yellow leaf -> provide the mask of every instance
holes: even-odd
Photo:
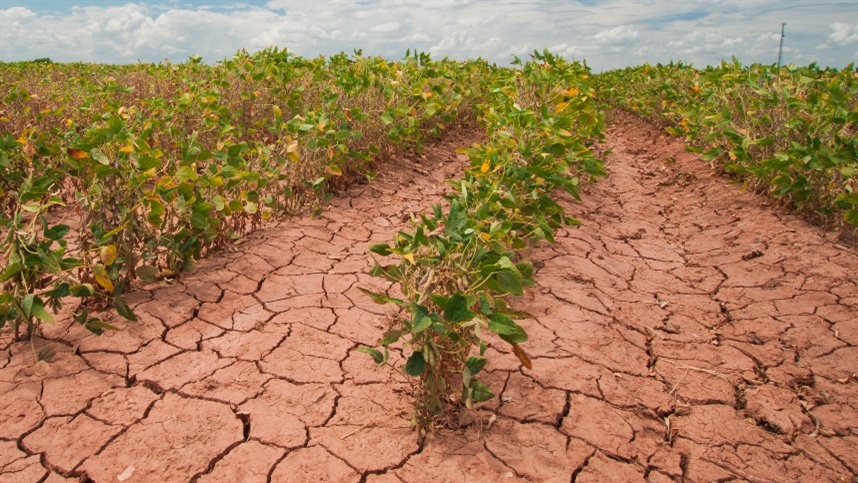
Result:
[[[276,116],[278,117],[282,117],[282,109],[278,106],[274,105],[273,108],[273,110]]]
[[[20,136],[20,137],[16,139],[16,142],[22,145],[26,145],[28,144],[28,140],[23,136]]]
[[[336,176],[340,176],[344,175],[340,167],[332,164],[327,167],[327,170],[331,175]]]
[[[82,160],[88,158],[88,154],[84,151],[79,149],[73,148],[67,148],[67,154],[73,159],[78,160]]]
[[[111,293],[114,291],[114,286],[112,282],[103,265],[97,264],[92,267],[93,273],[95,277],[96,282],[101,286],[107,291]]]
[[[568,97],[574,97],[578,95],[580,91],[577,87],[570,87],[569,89],[565,91],[564,95]]]
[[[484,240],[488,241],[491,237],[491,235],[490,234],[486,232],[482,232],[480,235]]]
[[[483,174],[487,173],[489,171],[490,167],[490,163],[488,159],[486,159],[483,163],[480,169]]]
[[[117,250],[115,246],[111,244],[100,247],[99,252],[99,256],[104,265],[109,267],[114,263],[117,257]]]
[[[134,152],[134,148],[133,144],[129,142],[127,145],[120,149],[120,152],[124,153],[129,154]]]
[[[404,258],[410,262],[411,264],[415,264],[416,263],[415,260],[413,253],[408,253],[402,256]]]

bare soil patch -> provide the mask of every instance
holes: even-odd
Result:
[[[523,322],[534,367],[529,372],[501,342],[488,349],[488,380],[498,396],[477,411],[430,435],[422,448],[412,428],[407,385],[397,374],[378,369],[357,347],[374,343],[386,328],[386,308],[373,303],[357,289],[392,290],[386,282],[368,276],[370,244],[389,240],[410,216],[437,202],[467,161],[454,151],[477,137],[467,132],[426,148],[427,153],[393,160],[372,183],[357,185],[335,198],[319,219],[295,218],[254,234],[234,250],[202,261],[197,271],[182,280],[148,285],[128,295],[141,321],[99,338],[70,323],[47,327],[34,345],[50,344],[57,352],[51,364],[34,366],[29,343],[12,344],[7,330],[0,340],[0,481],[75,481],[84,475],[93,481],[356,481],[566,481],[853,481],[858,469],[858,347],[858,256],[823,233],[715,176],[677,141],[636,118],[616,112],[608,132],[607,178],[587,187],[583,203],[568,203],[568,210],[584,224],[558,232],[558,243],[534,250],[538,285],[514,303],[535,316]]]

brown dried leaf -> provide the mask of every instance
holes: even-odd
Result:
[[[530,370],[532,370],[532,362],[528,355],[526,354],[524,350],[520,348],[517,344],[513,344],[513,349],[514,353],[525,367]]]

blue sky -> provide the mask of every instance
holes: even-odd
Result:
[[[274,45],[307,57],[362,48],[365,54],[400,59],[409,48],[458,59],[480,57],[505,65],[516,55],[524,57],[533,50],[547,48],[568,58],[584,59],[597,71],[639,64],[681,60],[702,66],[735,56],[745,63],[777,61],[781,22],[787,22],[783,62],[840,67],[858,60],[858,1],[736,0],[679,1],[655,0],[275,0],[238,1],[224,0],[0,0],[0,61],[12,61],[48,57],[56,61],[78,61],[112,63],[182,61],[197,53],[210,63],[226,58],[243,48],[251,52]]]

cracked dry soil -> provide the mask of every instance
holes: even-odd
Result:
[[[233,251],[212,256],[180,282],[148,285],[132,293],[130,302],[142,321],[98,338],[71,323],[45,327],[35,347],[50,344],[56,353],[51,363],[35,365],[29,343],[11,344],[9,330],[0,339],[0,482],[122,481],[209,482],[319,481],[416,482],[438,481],[687,482],[729,481],[790,482],[856,481],[858,437],[858,256],[818,230],[716,176],[677,142],[638,119],[615,112],[608,134],[607,178],[587,187],[583,202],[566,206],[584,225],[561,230],[555,243],[534,251],[538,285],[514,303],[535,317],[521,322],[532,338],[526,345],[535,367],[528,372],[498,339],[488,351],[488,382],[498,395],[478,412],[476,424],[432,433],[421,448],[411,427],[407,383],[387,369],[376,370],[369,357],[355,351],[362,344],[373,345],[386,326],[387,308],[372,303],[357,289],[391,290],[385,282],[369,277],[369,244],[389,240],[410,214],[431,206],[445,190],[444,179],[457,177],[467,161],[453,150],[477,137],[463,132],[427,149],[426,155],[396,160],[374,182],[349,188],[318,219],[292,218],[251,236]]]

